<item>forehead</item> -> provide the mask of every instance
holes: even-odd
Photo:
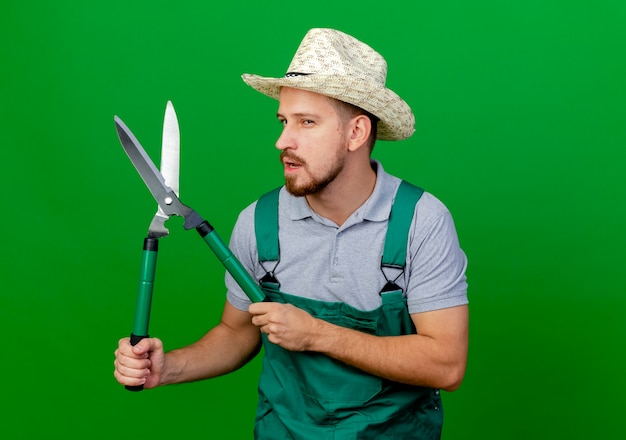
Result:
[[[298,113],[331,114],[336,114],[335,107],[332,98],[316,93],[304,90],[287,87],[283,87],[280,93],[278,114]]]

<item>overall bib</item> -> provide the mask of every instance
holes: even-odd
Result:
[[[440,439],[443,413],[439,390],[402,384],[374,376],[322,354],[313,352],[290,352],[268,341],[266,335],[262,335],[265,354],[259,385],[259,399],[255,424],[255,440],[307,439],[326,440]],[[300,297],[280,291],[280,285],[272,270],[260,281],[268,300],[294,305],[319,318],[337,325],[380,336],[396,336],[416,333],[401,288],[389,280],[380,293],[383,304],[375,310],[362,311],[342,302],[326,302]],[[415,206],[423,191],[403,181],[396,194],[389,219],[381,267],[403,268],[405,264],[408,234]],[[259,260],[261,262],[279,262],[278,222],[278,188],[260,198],[256,206],[255,223]]]

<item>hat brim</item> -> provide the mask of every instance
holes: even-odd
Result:
[[[301,89],[317,93],[352,104],[365,110],[379,118],[377,136],[378,140],[401,140],[410,137],[414,132],[414,116],[408,104],[394,92],[377,84],[373,85],[365,80],[334,75],[313,74],[279,78],[264,77],[251,74],[243,74],[242,78],[246,84],[263,94],[278,100],[280,96],[280,88],[287,87]]]

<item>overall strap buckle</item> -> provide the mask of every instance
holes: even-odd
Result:
[[[396,282],[404,273],[404,266],[393,265],[382,262],[380,268],[383,275],[386,281],[386,283],[378,294],[382,296],[383,293],[394,291],[404,291]],[[397,276],[392,279],[386,275],[385,268],[399,269],[400,271]]]
[[[275,275],[275,270],[278,265],[280,261],[276,261],[275,265],[271,270],[267,270],[267,269],[263,264],[263,262],[259,261],[260,265],[262,266],[266,273],[259,281],[261,285],[266,284],[272,284],[277,290],[280,286],[280,282],[277,279]]]

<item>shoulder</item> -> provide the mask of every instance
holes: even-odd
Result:
[[[245,228],[247,226],[253,225],[254,221],[254,215],[256,207],[258,201],[254,201],[254,202],[245,207],[239,214],[235,224],[235,229],[241,228]]]
[[[450,215],[450,212],[444,203],[434,195],[426,191],[422,195],[415,207],[415,214],[417,218],[428,219],[438,218],[443,216]]]
[[[262,206],[266,209],[272,209],[272,204],[279,200],[279,206],[286,205],[290,200],[289,195],[283,186],[267,192],[262,195],[256,200],[245,207],[239,214],[233,229],[233,237],[236,239],[253,239],[255,232],[255,225],[257,210]],[[279,194],[278,198],[268,196]]]
[[[426,242],[439,242],[458,241],[456,229],[452,215],[448,208],[439,198],[428,192],[424,192],[422,196],[416,205],[410,231],[410,241],[413,246],[417,245],[419,247]]]
[[[237,220],[236,225],[248,225],[254,222],[255,213],[258,205],[265,202],[270,198],[269,196],[277,192],[281,193],[280,194],[281,203],[285,197],[286,191],[284,191],[284,187],[278,187],[261,195],[258,199],[246,206],[239,214]]]

